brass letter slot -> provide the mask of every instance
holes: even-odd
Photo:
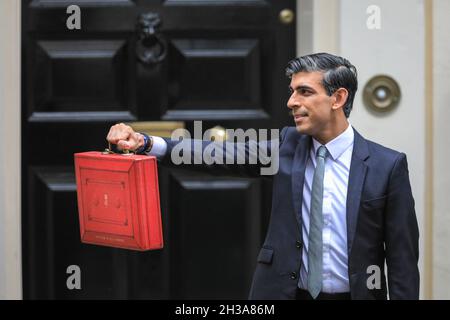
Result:
[[[127,124],[132,127],[134,131],[138,132],[142,132],[150,135],[163,137],[170,138],[173,131],[177,129],[184,129],[185,127],[184,122],[176,121],[144,121],[140,122],[132,122]]]

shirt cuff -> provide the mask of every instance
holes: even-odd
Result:
[[[147,154],[148,155],[152,156],[156,156],[157,158],[161,158],[165,156],[167,148],[167,144],[165,140],[163,138],[156,136],[152,136],[153,140],[153,145],[151,149]]]

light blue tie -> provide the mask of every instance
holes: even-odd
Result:
[[[317,164],[314,173],[311,197],[310,220],[309,236],[308,255],[308,274],[307,283],[308,291],[315,300],[320,293],[322,286],[322,279],[323,259],[322,248],[323,244],[322,239],[323,217],[322,213],[323,197],[323,184],[325,164],[325,159],[328,153],[325,146],[320,146],[317,152],[316,160]]]

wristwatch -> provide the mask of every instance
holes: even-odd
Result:
[[[145,133],[139,132],[143,137],[144,139],[144,144],[138,149],[136,149],[135,153],[138,154],[147,154],[152,149],[153,145],[153,138]]]

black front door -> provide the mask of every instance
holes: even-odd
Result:
[[[159,175],[165,246],[163,250],[139,252],[82,244],[80,240],[73,162],[73,153],[103,149],[109,127],[118,122],[156,121],[155,128],[166,127],[174,122],[183,125],[192,132],[194,120],[202,120],[203,130],[219,125],[225,128],[280,128],[290,123],[286,107],[288,81],[284,77],[284,66],[295,54],[295,22],[289,22],[289,11],[280,20],[280,13],[284,8],[295,12],[295,2],[287,0],[91,0],[23,0],[22,11],[23,76],[22,91],[23,246],[24,298],[90,299],[95,298],[159,298],[247,298],[257,253],[263,239],[270,210],[270,182],[236,177],[217,177],[160,167]],[[81,289],[68,289],[66,280],[71,275],[69,266],[78,266],[81,272]],[[76,11],[66,11],[69,5],[79,5],[79,29],[73,28]]]

